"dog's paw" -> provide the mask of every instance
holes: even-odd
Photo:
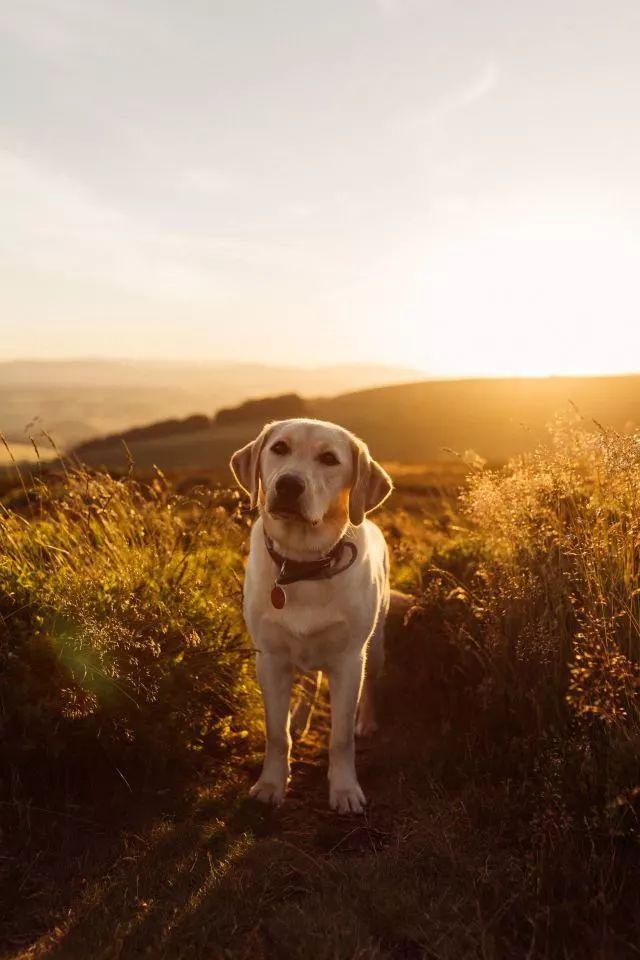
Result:
[[[286,782],[271,782],[261,778],[250,788],[249,795],[260,802],[266,804],[277,806],[282,803],[286,790]]]
[[[341,814],[362,814],[366,805],[366,799],[362,790],[356,781],[347,786],[339,785],[330,785],[330,808]]]

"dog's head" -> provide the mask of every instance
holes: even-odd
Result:
[[[391,480],[382,467],[371,458],[366,444],[341,427],[327,422],[302,419],[294,419],[267,424],[256,439],[232,455],[230,466],[237,481],[250,495],[252,506],[259,505],[268,533],[281,544],[299,544],[300,549],[324,549],[341,536],[349,523],[361,525],[366,514],[384,501],[392,489]]]

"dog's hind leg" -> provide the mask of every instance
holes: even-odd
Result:
[[[291,734],[298,739],[302,739],[308,732],[313,712],[321,685],[322,675],[320,671],[302,675],[300,686],[300,695],[292,714],[291,723]]]
[[[384,615],[379,620],[368,644],[365,665],[365,673],[358,708],[355,731],[357,736],[368,736],[376,732],[378,728],[376,719],[375,696],[377,682],[384,663]]]
[[[369,736],[377,731],[376,710],[375,698],[377,682],[384,664],[385,650],[384,643],[385,625],[391,602],[391,595],[389,579],[389,553],[385,550],[384,560],[385,584],[382,600],[378,613],[376,625],[367,645],[364,678],[358,705],[355,730],[356,736]]]

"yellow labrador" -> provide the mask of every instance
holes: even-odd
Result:
[[[322,671],[328,674],[331,702],[331,729],[329,753],[330,806],[342,813],[362,813],[366,800],[356,777],[354,733],[365,735],[375,730],[373,687],[383,659],[383,630],[389,603],[388,553],[382,533],[365,515],[383,502],[392,490],[392,482],[383,468],[370,457],[367,445],[338,425],[309,419],[295,419],[267,424],[256,439],[232,455],[230,467],[237,481],[248,493],[261,515],[253,527],[244,588],[244,616],[257,652],[257,673],[265,704],[266,748],[261,775],[250,794],[265,803],[281,803],[290,776],[290,700],[294,666],[305,672]],[[298,726],[305,728],[312,704],[308,702],[299,710]]]

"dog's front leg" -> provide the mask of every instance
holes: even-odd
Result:
[[[281,655],[259,652],[257,656],[257,674],[264,701],[266,728],[266,748],[261,775],[250,791],[250,795],[265,803],[279,804],[283,799],[288,782],[290,769],[289,760],[291,741],[289,726],[289,711],[293,672],[290,662]]]
[[[352,654],[343,658],[328,671],[331,706],[331,728],[329,757],[330,807],[341,813],[362,813],[366,801],[357,779],[355,767],[355,747],[354,736],[355,718],[363,674],[363,658],[361,654]]]

